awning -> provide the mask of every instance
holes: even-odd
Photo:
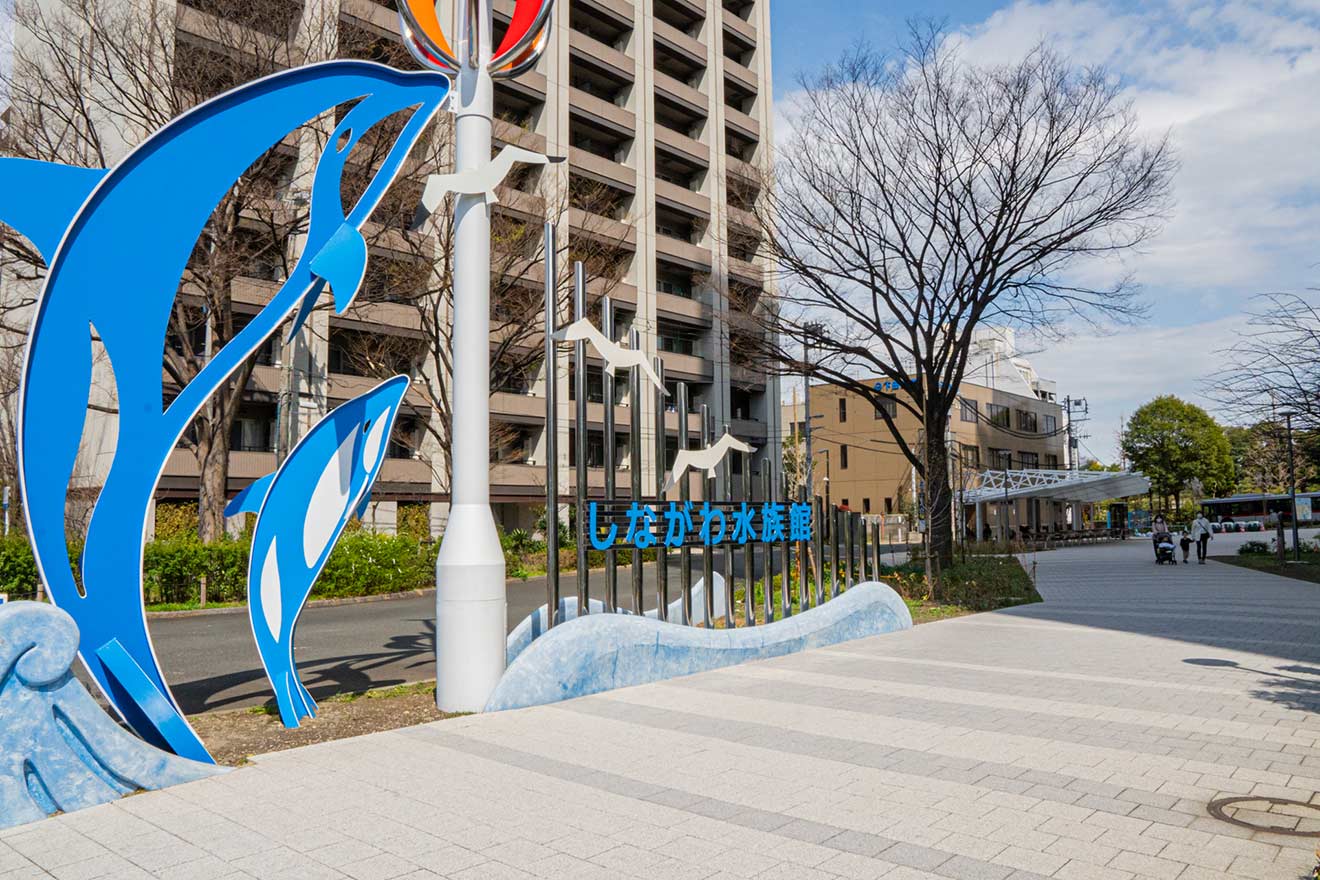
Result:
[[[1057,501],[1082,502],[1093,502],[1146,494],[1150,488],[1150,480],[1139,472],[1076,471],[1066,470],[986,470],[970,475],[969,485],[963,490],[964,503],[996,502],[1024,498],[1045,498]]]

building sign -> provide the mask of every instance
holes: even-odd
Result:
[[[1306,522],[1313,520],[1313,499],[1309,497],[1298,497],[1296,500],[1296,519],[1300,522]]]
[[[699,546],[742,545],[758,542],[807,541],[812,539],[812,509],[810,503],[754,502],[691,502],[670,501],[666,504],[607,502],[588,503],[588,536],[594,549],[602,551],[622,545],[644,550],[659,545],[669,548]]]

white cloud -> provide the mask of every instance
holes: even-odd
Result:
[[[1124,419],[1142,404],[1159,395],[1173,394],[1211,410],[1214,404],[1203,396],[1203,383],[1214,380],[1223,350],[1230,346],[1242,328],[1242,317],[1233,315],[1202,323],[1175,327],[1162,325],[1128,328],[1105,335],[1080,335],[1029,356],[1042,377],[1057,381],[1061,393],[1087,399],[1091,418],[1085,429],[1089,449],[1108,464],[1117,460],[1117,435]]]

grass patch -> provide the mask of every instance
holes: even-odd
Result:
[[[1273,554],[1259,555],[1211,556],[1214,561],[1243,568],[1312,583],[1320,583],[1320,553],[1305,553],[1301,554],[1302,564],[1291,562],[1280,563]],[[1289,561],[1293,556],[1289,552]]]

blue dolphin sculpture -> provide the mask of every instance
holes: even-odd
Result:
[[[159,668],[147,631],[141,584],[145,522],[156,485],[173,449],[205,401],[295,311],[303,319],[328,284],[341,313],[351,302],[361,281],[367,251],[359,230],[379,203],[408,155],[448,96],[451,83],[442,73],[403,73],[369,61],[333,61],[284,71],[250,83],[200,105],[159,130],[109,171],[0,158],[0,219],[26,234],[50,265],[28,341],[19,408],[18,457],[21,490],[37,564],[51,598],[75,618],[80,631],[80,658],[118,713],[146,740],[187,757],[210,762],[211,757],[179,710]],[[184,269],[204,224],[233,181],[287,132],[350,101],[357,101],[334,128],[315,170],[304,254],[268,305],[164,407],[161,355],[170,314]],[[90,393],[94,335],[98,336],[113,370],[119,405],[117,451],[90,520],[78,584],[66,560],[65,507]],[[412,112],[363,194],[353,206],[343,204],[339,185],[352,148],[370,128],[396,112]]]
[[[289,729],[299,727],[301,718],[315,715],[315,703],[300,681],[293,655],[293,635],[299,616],[333,546],[351,517],[364,513],[373,483],[382,465],[393,426],[409,382],[408,376],[397,376],[330,412],[299,442],[276,472],[261,478],[243,490],[226,506],[226,515],[257,512],[248,571],[248,606],[251,625],[264,667],[272,685],[282,721]]]

